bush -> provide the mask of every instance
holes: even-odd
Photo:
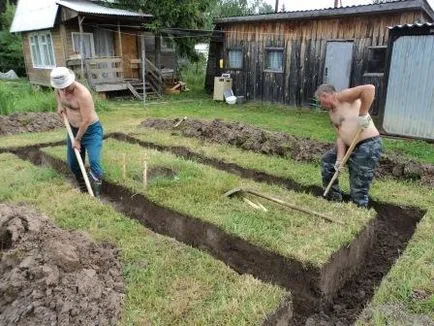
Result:
[[[15,12],[16,6],[10,4],[8,0],[6,3],[6,8],[5,12],[0,15],[0,72],[5,72],[12,69],[20,76],[25,76],[25,68],[23,55],[22,48],[22,40],[21,35],[17,34],[11,34],[9,31]]]

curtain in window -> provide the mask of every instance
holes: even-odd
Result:
[[[243,65],[243,63],[242,50],[229,50],[228,54],[229,68],[237,69],[241,69]]]
[[[280,51],[271,50],[267,51],[266,65],[266,69],[278,71],[283,71],[283,51]]]
[[[92,53],[92,45],[91,38],[94,35],[90,34],[83,34],[83,51],[80,51],[81,47],[80,40],[80,33],[73,33],[72,36],[73,36],[74,48],[75,51],[83,56],[83,58],[90,58],[93,56]]]
[[[55,62],[52,43],[51,36],[49,33],[45,33],[41,34],[38,34],[30,36],[30,41],[31,53],[34,67],[50,68],[55,66]]]

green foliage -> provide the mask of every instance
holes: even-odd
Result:
[[[215,0],[203,0],[199,1],[195,0],[163,0],[157,1],[137,0],[120,0],[119,5],[124,8],[151,14],[154,16],[154,20],[149,24],[145,26],[157,35],[161,35],[164,28],[204,29],[206,22],[206,14]],[[198,38],[186,36],[175,38],[175,42],[180,55],[189,57],[193,61],[200,59],[194,50],[194,45],[198,42]]]
[[[25,70],[24,61],[22,49],[22,40],[21,35],[17,34],[11,34],[9,31],[15,12],[17,6],[10,4],[8,0],[6,3],[5,12],[0,15],[0,71],[5,72],[12,69],[19,75],[25,75]]]

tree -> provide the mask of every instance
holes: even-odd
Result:
[[[201,29],[205,28],[206,24],[209,19],[206,14],[214,4],[216,0],[161,0],[157,1],[151,0],[120,0],[119,5],[124,8],[151,14],[155,17],[152,22],[145,26],[157,35],[164,35],[164,28],[170,28],[197,29]],[[192,61],[196,61],[200,58],[194,50],[194,46],[199,39],[187,35],[183,37],[174,38],[174,40],[180,55],[189,57]]]
[[[25,70],[24,61],[22,49],[22,40],[21,35],[17,34],[11,34],[9,31],[15,12],[16,6],[12,4],[7,0],[5,6],[5,10],[0,16],[0,71],[4,72],[12,69],[19,75],[25,75]]]
[[[283,3],[281,7],[280,12],[286,12],[286,7],[284,3]]]

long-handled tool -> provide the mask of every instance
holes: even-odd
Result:
[[[88,191],[91,196],[94,197],[94,194],[89,181],[80,153],[77,149],[73,147],[73,149],[80,167],[80,169]],[[73,133],[68,120],[65,114],[63,112],[62,114],[67,131],[71,142],[71,146],[73,145],[74,139]]]
[[[279,204],[285,207],[305,213],[311,215],[319,217],[329,222],[333,222],[334,223],[343,225],[344,223],[335,220],[327,216],[317,212],[301,208],[291,204],[285,202],[277,198],[272,197],[265,194],[263,194],[253,190],[240,188],[235,188],[225,193],[224,196],[231,197],[236,195],[239,194],[247,193],[263,198]]]
[[[342,167],[345,165],[353,151],[358,141],[363,128],[359,128],[356,132],[356,133],[351,144],[346,153],[342,161],[341,166]],[[334,174],[325,191],[324,192],[323,197],[326,197],[332,186],[339,174],[339,173],[338,169]]]

